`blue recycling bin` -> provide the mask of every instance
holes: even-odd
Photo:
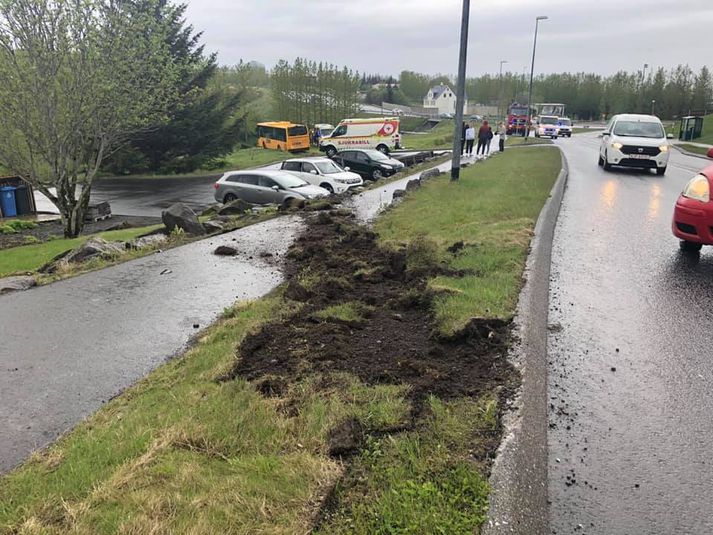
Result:
[[[17,217],[16,201],[15,196],[16,187],[12,186],[4,186],[0,188],[0,208],[2,211],[3,217]]]

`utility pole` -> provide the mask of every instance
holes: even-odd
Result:
[[[506,60],[501,60],[500,62],[499,81],[499,86],[498,109],[498,114],[501,118],[502,116],[502,72],[503,64],[509,62]]]
[[[531,106],[534,71],[535,58],[536,52],[537,40],[539,21],[548,19],[548,16],[537,16],[536,21],[533,49],[532,58],[528,97],[527,121],[526,128],[526,132],[525,143],[528,140],[530,132],[531,121],[532,117],[531,112]]]
[[[463,0],[461,27],[458,78],[456,92],[456,104],[455,123],[453,141],[452,166],[451,173],[451,181],[458,181],[460,175],[461,133],[463,121],[465,94],[465,85],[467,58],[470,0]]]
[[[651,115],[655,115],[655,106],[656,100],[654,99],[652,100],[651,101]]]

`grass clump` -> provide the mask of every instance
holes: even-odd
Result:
[[[706,147],[702,147],[685,143],[681,143],[676,146],[689,152],[706,156],[709,150],[710,149]]]
[[[12,234],[20,232],[22,230],[27,230],[37,228],[38,224],[36,222],[23,220],[12,220],[4,223],[0,225],[0,234]]]
[[[374,307],[357,301],[353,301],[331,306],[314,313],[314,317],[321,320],[334,320],[349,323],[357,323],[363,321],[368,314],[374,310]]]
[[[521,286],[521,278],[534,225],[561,167],[560,151],[524,147],[462,170],[459,182],[453,183],[446,176],[433,179],[407,196],[404,202],[386,213],[376,223],[375,227],[385,245],[393,247],[415,246],[428,235],[429,245],[427,256],[445,260],[450,268],[462,273],[453,275],[439,275],[431,280],[432,289],[445,291],[435,301],[434,310],[440,329],[447,334],[461,329],[472,317],[494,317],[509,320],[513,314]],[[460,241],[463,245],[452,253],[447,250]]]

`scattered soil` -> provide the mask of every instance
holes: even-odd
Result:
[[[421,414],[426,398],[431,395],[444,399],[472,397],[495,391],[507,397],[515,387],[517,374],[505,357],[510,329],[510,324],[497,320],[474,320],[461,332],[447,339],[436,332],[431,311],[432,296],[426,287],[427,278],[444,270],[437,265],[425,270],[420,262],[418,271],[409,270],[408,251],[388,251],[380,249],[373,231],[356,224],[342,212],[319,212],[311,218],[308,228],[288,253],[286,272],[288,277],[287,298],[304,303],[300,312],[280,323],[266,325],[261,331],[246,338],[239,349],[241,359],[224,381],[240,376],[257,383],[266,395],[278,395],[285,390],[285,384],[316,374],[327,375],[332,372],[349,372],[368,385],[383,383],[408,385],[414,423]],[[360,321],[320,320],[313,314],[328,307],[349,302],[358,302],[368,305]],[[336,440],[335,452],[347,449],[355,439]],[[361,436],[352,425],[338,437]]]
[[[58,237],[63,237],[64,230],[61,221],[59,220],[44,221],[38,222],[38,226],[33,229],[26,229],[14,234],[0,234],[0,250],[28,244],[26,237],[31,236],[41,242]],[[111,218],[101,221],[90,223],[86,223],[82,233],[83,236],[91,235],[109,230],[132,228],[161,224],[161,219],[154,217],[122,216],[112,216]]]

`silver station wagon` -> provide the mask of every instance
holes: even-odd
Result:
[[[312,185],[290,173],[282,170],[258,170],[233,171],[225,173],[214,185],[215,190],[214,195],[216,201],[222,203],[228,203],[238,199],[254,204],[283,204],[293,200],[303,200],[329,196],[330,192],[320,187]]]

